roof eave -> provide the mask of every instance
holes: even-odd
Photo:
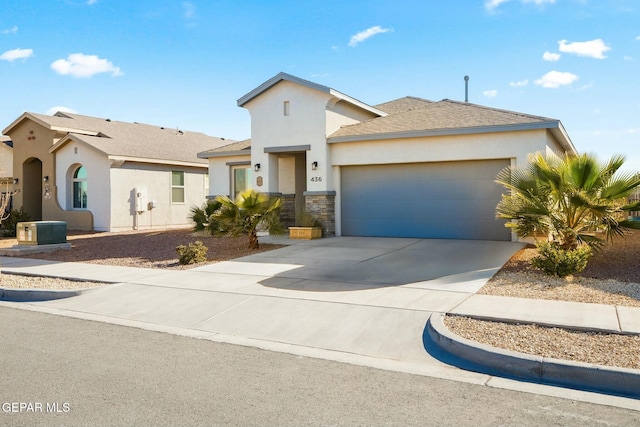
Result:
[[[206,159],[213,158],[228,157],[237,156],[242,156],[244,155],[249,156],[252,154],[249,148],[244,150],[227,151],[215,152],[202,152],[197,154],[198,158]]]
[[[387,113],[331,88],[326,86],[322,85],[282,72],[281,72],[237,100],[237,104],[239,107],[243,107],[249,102],[282,81],[287,81],[328,94],[350,103],[356,106],[379,116],[386,116]]]
[[[576,155],[578,152],[561,122],[558,122],[558,126],[556,128],[552,128],[551,132],[553,135],[563,148],[564,150],[570,154]]]
[[[396,139],[439,136],[466,135],[484,133],[504,132],[545,129],[556,129],[560,126],[560,122],[556,120],[542,122],[505,125],[498,125],[458,128],[447,128],[412,131],[405,131],[382,133],[363,135],[352,135],[333,137],[327,139],[327,143],[335,143],[352,142],[373,140]],[[568,141],[571,146],[573,145]]]
[[[109,160],[117,162],[132,162],[139,163],[158,164],[165,165],[180,166],[202,168],[206,168],[208,167],[207,163],[198,162],[194,162],[175,160],[156,159],[150,158],[137,157],[129,156],[109,155],[108,158]]]
[[[250,101],[283,80],[299,84],[325,93],[330,93],[331,88],[305,80],[283,72],[280,73],[266,81],[260,85],[237,100],[237,105],[242,107]]]

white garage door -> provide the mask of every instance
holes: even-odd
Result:
[[[342,235],[349,236],[411,237],[489,240],[511,240],[510,230],[504,226],[505,220],[495,220],[495,210],[504,188],[494,182],[499,171],[510,164],[509,159],[500,160],[428,163],[355,166],[346,166],[341,169],[341,205]]]

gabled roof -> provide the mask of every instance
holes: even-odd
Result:
[[[329,87],[305,80],[295,76],[282,72],[281,72],[240,98],[237,101],[238,106],[242,107],[250,101],[268,90],[282,81],[286,81],[297,84],[325,93],[329,94],[339,99],[349,103],[364,110],[368,111],[379,116],[385,116],[387,113],[377,108],[373,107],[358,100],[335,90]]]
[[[359,123],[342,127],[329,136],[328,141],[330,143],[395,138],[495,132],[521,130],[550,129],[565,150],[572,152],[576,150],[559,120],[488,107],[445,99],[438,102],[403,98],[386,104],[387,108],[396,112],[385,117],[375,118]],[[384,108],[385,104],[380,104]]]
[[[150,163],[191,165],[200,166],[206,162],[197,157],[198,152],[227,144],[229,141],[199,133],[138,123],[129,123],[75,114],[58,112],[53,116],[31,113],[25,113],[8,127],[8,132],[23,121],[29,119],[49,129],[67,133],[60,140],[50,147],[49,152],[53,153],[71,141],[83,143],[105,154],[109,159]]]
[[[416,97],[408,96],[401,98],[376,105],[375,107],[389,114],[394,114],[414,109],[421,108],[433,103],[433,101],[428,100]]]
[[[216,157],[225,157],[241,155],[251,155],[251,142],[250,138],[245,140],[236,142],[220,147],[212,149],[202,152],[198,153],[198,158],[206,159]]]

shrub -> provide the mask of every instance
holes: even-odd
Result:
[[[177,252],[179,257],[179,262],[181,265],[185,265],[204,262],[207,260],[207,254],[208,248],[204,245],[202,241],[197,241],[194,243],[190,243],[186,246],[184,245],[180,245],[175,248]]]
[[[549,275],[564,277],[581,272],[586,267],[588,260],[592,253],[591,247],[583,245],[571,250],[562,249],[557,242],[542,242],[537,244],[539,255],[533,258],[531,262],[533,266],[540,269]]]
[[[301,209],[296,211],[295,226],[300,227],[322,227],[322,223],[314,216],[303,209]]]
[[[18,210],[12,210],[7,218],[3,220],[0,226],[0,231],[4,237],[16,237],[17,227],[18,222],[25,222],[30,220],[31,218],[29,213],[24,211],[22,207]]]

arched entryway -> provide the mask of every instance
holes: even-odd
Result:
[[[42,161],[37,158],[28,158],[23,164],[23,175],[22,173],[23,184],[22,188],[23,194],[23,209],[30,214],[31,220],[42,220],[42,184],[43,180],[42,167]]]

